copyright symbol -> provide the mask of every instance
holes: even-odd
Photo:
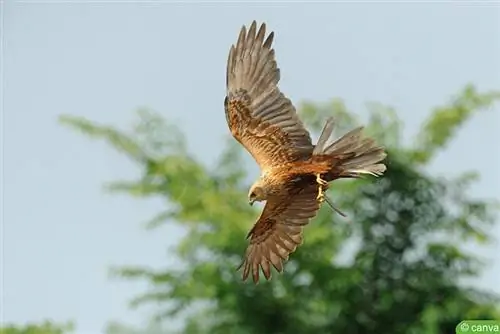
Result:
[[[469,324],[465,323],[462,323],[460,326],[461,331],[466,332],[468,332],[470,327]]]

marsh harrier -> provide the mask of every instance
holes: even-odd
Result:
[[[324,201],[335,210],[342,214],[324,194],[332,180],[343,178],[356,178],[364,174],[379,176],[387,169],[382,162],[386,155],[384,148],[377,145],[373,139],[362,137],[362,126],[354,129],[333,142],[328,143],[334,127],[333,118],[327,120],[316,145],[312,144],[310,135],[299,118],[292,103],[280,90],[277,85],[280,78],[280,72],[275,59],[275,52],[272,46],[274,35],[273,31],[266,37],[266,25],[262,24],[258,30],[255,20],[248,29],[242,26],[236,45],[231,46],[227,63],[227,93],[224,104],[227,123],[234,138],[245,147],[257,162],[261,170],[260,178],[251,186],[248,196],[250,204],[256,201],[266,201],[263,211],[255,224],[248,234],[249,244],[239,269],[243,268],[242,279],[246,280],[251,272],[255,284],[259,281],[260,267],[267,281],[271,278],[271,264],[279,272],[283,272],[283,264],[302,242],[303,229],[315,215]]]

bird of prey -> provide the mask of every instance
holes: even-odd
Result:
[[[327,120],[316,145],[312,144],[310,135],[299,118],[292,103],[280,90],[277,85],[280,78],[280,73],[272,46],[274,31],[266,37],[266,26],[263,22],[257,31],[257,24],[254,20],[250,27],[242,27],[236,44],[231,46],[227,62],[225,113],[228,126],[233,136],[253,156],[261,170],[260,178],[251,186],[248,196],[250,205],[257,201],[266,201],[263,211],[255,224],[248,234],[249,244],[239,269],[243,268],[242,278],[244,282],[251,273],[255,285],[259,282],[260,269],[268,281],[271,277],[271,265],[281,274],[284,263],[303,241],[302,230],[315,215],[324,201],[333,209],[342,214],[324,194],[331,181],[341,178],[357,178],[365,174],[381,176],[387,168],[382,162],[386,156],[384,148],[376,144],[374,139],[362,137],[362,127],[356,128],[329,144],[334,125],[332,117]]]

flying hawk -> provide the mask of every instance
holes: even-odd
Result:
[[[310,135],[299,118],[292,103],[279,89],[277,85],[280,78],[280,72],[275,59],[275,52],[272,46],[274,31],[266,37],[266,25],[262,24],[258,30],[254,20],[249,29],[242,27],[236,45],[232,45],[228,56],[226,81],[227,93],[224,103],[227,123],[234,138],[246,148],[260,166],[261,172],[260,178],[251,186],[248,196],[250,205],[257,201],[266,201],[265,207],[257,221],[248,234],[249,244],[239,269],[243,268],[243,282],[251,274],[255,283],[259,282],[260,268],[268,281],[271,277],[271,264],[279,272],[283,272],[283,264],[302,242],[302,230],[316,214],[323,201],[342,214],[324,194],[332,180],[343,178],[357,178],[364,174],[381,176],[387,167],[381,161],[386,157],[385,148],[378,146],[372,138],[361,138],[362,126],[347,133],[332,143],[327,143],[333,131],[334,123],[331,117],[327,120],[316,145],[312,144]]]

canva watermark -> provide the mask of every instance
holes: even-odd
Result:
[[[456,330],[456,334],[468,334],[479,333],[490,334],[488,333],[496,334],[500,334],[500,320],[464,320],[457,325]]]

